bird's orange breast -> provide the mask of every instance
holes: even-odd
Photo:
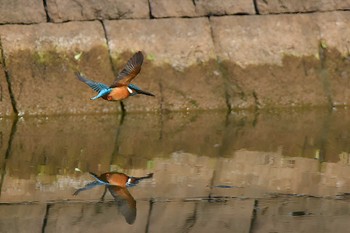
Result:
[[[120,173],[109,173],[111,174],[107,174],[106,177],[107,181],[112,185],[116,185],[121,187],[125,187],[129,177],[127,175]]]
[[[125,86],[121,86],[123,87],[117,87],[112,89],[112,91],[108,94],[107,99],[107,100],[114,101],[122,100],[127,98],[128,96],[129,98],[130,93],[127,87]]]

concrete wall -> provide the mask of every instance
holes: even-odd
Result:
[[[145,111],[226,109],[286,107],[347,106],[350,100],[348,54],[349,42],[350,0],[299,1],[255,0],[216,1],[202,0],[145,0],[115,1],[23,0],[16,1],[0,0],[0,17],[1,56],[0,79],[1,92],[0,105],[0,116],[13,115],[40,115],[115,112],[121,111],[121,105],[100,100],[89,101],[94,92],[74,78],[74,71],[80,70],[92,79],[109,84],[133,52],[141,49],[146,56],[142,71],[135,81],[141,87],[156,94],[156,98],[141,96],[124,101],[126,111],[133,112]]]

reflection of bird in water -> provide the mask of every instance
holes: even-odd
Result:
[[[142,90],[135,85],[130,83],[137,75],[140,72],[143,61],[143,54],[139,51],[132,56],[128,61],[124,68],[118,75],[112,85],[108,87],[107,85],[90,80],[85,77],[85,76],[78,72],[76,74],[77,78],[81,81],[85,83],[89,86],[95,91],[99,94],[96,96],[90,99],[94,100],[101,97],[106,100],[112,101],[116,101],[125,99],[130,96],[135,96],[133,95],[141,94],[150,96],[154,96],[153,94]]]
[[[137,185],[140,181],[144,179],[148,179],[153,177],[153,173],[148,174],[147,176],[141,177],[135,177],[129,176],[123,173],[115,172],[110,172],[104,173],[99,176],[95,174],[90,172],[90,173],[96,180],[75,191],[73,195],[78,195],[82,191],[86,190],[91,189],[97,186],[105,185],[106,187],[114,198],[119,210],[125,218],[128,224],[133,224],[136,218],[136,201],[130,193],[127,188]],[[102,197],[103,198],[106,193],[106,189]]]

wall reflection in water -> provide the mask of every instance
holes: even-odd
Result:
[[[106,229],[125,222],[124,218],[108,221],[102,217],[115,216],[115,196],[106,193],[106,202],[98,202],[104,190],[103,185],[85,192],[80,192],[78,197],[71,196],[74,191],[94,180],[87,172],[77,172],[75,168],[99,174],[109,171],[116,171],[137,177],[154,172],[154,177],[139,184],[132,190],[133,199],[137,201],[137,218],[132,231],[148,229],[151,233],[200,227],[199,223],[207,229],[216,229],[220,221],[228,226],[229,231],[237,228],[231,218],[236,216],[238,226],[247,230],[254,228],[257,232],[256,224],[271,231],[264,221],[276,221],[274,210],[283,205],[279,198],[270,203],[269,199],[286,195],[307,195],[299,199],[287,199],[298,203],[285,213],[287,220],[294,222],[289,213],[310,213],[323,215],[328,211],[336,213],[338,204],[323,204],[330,202],[348,204],[347,195],[350,191],[349,141],[350,137],[350,115],[348,110],[319,110],[308,111],[251,112],[230,113],[220,112],[153,114],[127,114],[124,118],[112,115],[70,116],[27,118],[20,118],[17,122],[4,118],[0,120],[0,153],[1,191],[0,202],[8,204],[0,206],[0,215],[34,216],[44,224],[46,229],[57,229],[61,227],[77,225],[77,229],[96,229],[91,224],[103,223]],[[332,200],[309,201],[310,196],[332,198]],[[315,213],[316,205],[322,205],[325,211]],[[17,203],[36,201],[40,204],[22,205]],[[214,218],[214,211],[218,222],[209,224],[208,219]],[[252,216],[257,218],[253,227],[250,220]],[[172,223],[168,225],[156,225],[162,221]],[[236,207],[237,216],[231,213]],[[63,232],[74,228],[62,228]],[[347,218],[350,213],[342,212]],[[282,224],[275,229],[286,227]],[[317,221],[325,221],[320,217]]]

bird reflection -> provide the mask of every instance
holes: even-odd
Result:
[[[105,191],[102,196],[102,200],[103,199],[107,189],[109,190],[115,201],[119,210],[125,219],[128,224],[133,224],[136,218],[136,201],[130,193],[127,188],[137,185],[140,181],[144,179],[148,179],[153,177],[153,172],[147,175],[142,177],[135,177],[129,176],[123,173],[115,172],[110,172],[104,173],[99,176],[91,172],[89,172],[95,180],[95,181],[89,183],[82,188],[75,191],[73,195],[78,195],[82,191],[86,190],[91,189],[97,186],[104,186],[106,187]]]

